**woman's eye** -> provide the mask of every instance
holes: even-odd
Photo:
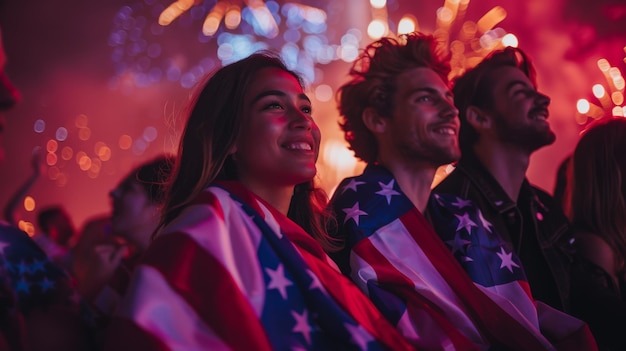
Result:
[[[301,110],[303,113],[310,114],[312,113],[312,108],[309,106],[305,106],[301,108]]]
[[[429,102],[433,101],[433,98],[429,95],[423,95],[425,96],[421,96],[417,97],[416,101],[421,102]]]
[[[276,102],[271,102],[273,103],[268,103],[265,108],[266,109],[271,109],[269,110],[277,109],[281,109],[283,108],[281,104]]]

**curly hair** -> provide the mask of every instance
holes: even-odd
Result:
[[[459,143],[462,153],[472,152],[472,148],[478,139],[478,134],[471,125],[467,122],[466,115],[467,107],[474,106],[481,108],[489,108],[493,106],[492,89],[494,77],[494,72],[497,68],[506,67],[515,67],[521,70],[530,80],[536,89],[536,74],[531,61],[521,49],[512,47],[507,47],[505,49],[494,51],[482,60],[478,65],[452,80],[455,105],[459,111],[459,117],[461,124],[459,135]]]
[[[424,67],[429,68],[436,72],[447,85],[450,71],[448,56],[444,54],[433,36],[417,32],[407,34],[402,35],[397,39],[386,37],[372,43],[365,48],[354,63],[349,73],[352,79],[338,89],[338,105],[340,114],[342,118],[339,124],[344,133],[344,137],[357,157],[368,163],[376,162],[378,154],[378,146],[373,134],[365,125],[362,119],[363,112],[368,108],[372,108],[378,115],[388,118],[394,113],[394,97],[397,87],[397,77],[407,71],[417,68]]]

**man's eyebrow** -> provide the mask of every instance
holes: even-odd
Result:
[[[440,92],[438,89],[427,86],[423,87],[418,87],[410,90],[405,94],[405,98],[417,93],[421,92],[425,92],[433,94],[439,94]],[[450,90],[446,90],[443,95],[449,96],[453,96],[452,92]]]
[[[509,82],[505,87],[505,91],[509,91],[513,88],[519,85],[520,85],[526,88],[530,87],[527,82],[520,80],[516,80]]]
[[[252,99],[252,103],[254,104],[255,103],[259,100],[267,96],[275,96],[284,97],[288,95],[284,92],[280,90],[268,90],[262,92]],[[298,94],[298,98],[305,100],[310,103],[311,102],[309,98],[306,94],[302,93]]]

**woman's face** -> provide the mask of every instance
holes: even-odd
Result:
[[[117,187],[110,191],[109,195],[112,201],[111,227],[114,234],[136,242],[143,239],[134,237],[146,232],[151,232],[158,221],[158,209],[157,205],[151,203],[147,194],[143,186],[132,178],[125,178]]]
[[[251,182],[268,186],[275,185],[281,186],[298,184],[311,180],[316,174],[316,161],[319,153],[320,137],[320,130],[311,117],[311,102],[304,93],[297,79],[287,72],[277,68],[270,67],[259,70],[246,95],[244,103],[244,121],[234,155],[239,180],[243,182]]]

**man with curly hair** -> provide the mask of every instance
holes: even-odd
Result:
[[[339,89],[339,109],[342,116],[341,127],[354,154],[368,164],[362,175],[345,179],[339,186],[329,205],[337,216],[338,228],[336,236],[345,242],[345,248],[333,256],[343,273],[350,277],[374,302],[383,313],[417,348],[466,350],[485,349],[549,350],[558,347],[594,345],[584,323],[553,310],[551,323],[541,323],[521,263],[512,250],[512,244],[494,231],[471,202],[452,195],[431,195],[431,186],[438,167],[456,161],[460,156],[458,137],[460,122],[448,81],[449,61],[442,55],[434,36],[412,33],[398,38],[384,38],[368,45],[350,70],[351,80]]]

